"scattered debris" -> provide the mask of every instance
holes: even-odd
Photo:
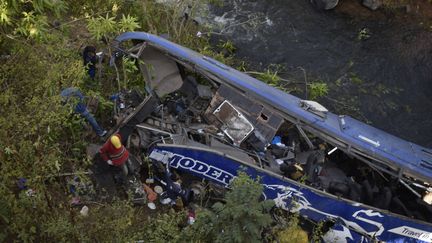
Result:
[[[36,191],[30,188],[31,189],[27,189],[25,192],[25,194],[29,197],[34,197],[36,195]]]
[[[157,185],[154,187],[154,191],[158,194],[161,195],[163,192],[163,188],[161,186]]]
[[[81,204],[81,200],[80,197],[76,196],[77,197],[72,197],[71,201],[70,202],[71,206],[77,206]]]
[[[148,206],[151,210],[155,210],[156,209],[156,205],[152,202],[150,202],[147,204]]]
[[[195,210],[191,207],[190,206],[188,213],[188,219],[187,221],[189,225],[195,224],[194,223],[196,219],[196,215]]]
[[[27,184],[26,186],[27,180],[26,178],[19,178],[17,182],[17,185],[20,190],[26,190],[27,188]]]
[[[83,217],[87,217],[89,213],[89,208],[85,205],[81,208],[80,213]]]
[[[144,184],[143,186],[146,194],[147,194],[148,204],[147,204],[150,209],[155,209],[156,207],[154,203],[156,201],[157,197],[157,193],[154,192],[148,185]]]

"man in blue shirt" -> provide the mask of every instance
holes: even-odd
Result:
[[[74,111],[79,114],[87,120],[94,130],[98,136],[102,137],[106,135],[107,131],[101,128],[95,119],[89,111],[84,103],[84,95],[76,88],[71,87],[64,89],[60,94],[65,104],[71,102],[73,103],[74,107]]]

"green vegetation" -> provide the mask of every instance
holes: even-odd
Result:
[[[267,69],[267,70],[261,73],[257,73],[259,79],[263,81],[272,86],[276,87],[280,87],[281,78],[278,76],[278,72],[277,70],[273,71],[271,69]]]
[[[62,105],[59,94],[64,87],[79,87],[85,94],[99,98],[98,120],[104,121],[111,115],[112,105],[106,97],[122,88],[143,87],[143,81],[137,73],[136,61],[128,58],[122,59],[119,69],[114,70],[103,67],[104,72],[95,80],[90,80],[83,67],[81,54],[83,45],[95,45],[100,50],[111,51],[107,43],[122,31],[143,30],[156,34],[167,33],[172,40],[213,57],[229,65],[233,64],[234,45],[228,41],[215,48],[211,47],[206,36],[197,37],[198,26],[191,21],[185,21],[180,15],[188,3],[183,1],[175,6],[162,5],[151,1],[89,1],[85,0],[69,1],[54,0],[32,1],[9,0],[0,2],[0,114],[0,174],[0,224],[4,226],[0,232],[0,241],[46,242],[59,241],[108,242],[130,242],[139,240],[161,242],[183,241],[189,237],[203,241],[255,241],[261,239],[263,231],[273,222],[267,212],[272,203],[267,201],[259,201],[263,187],[256,181],[249,179],[243,174],[235,181],[223,204],[218,202],[212,208],[198,213],[199,219],[195,225],[184,228],[186,216],[184,211],[149,215],[143,208],[133,207],[130,201],[115,200],[111,202],[88,202],[89,213],[87,217],[80,215],[79,210],[70,205],[70,197],[64,178],[58,174],[72,172],[85,172],[92,162],[86,156],[86,146],[91,142],[99,142],[83,119],[73,113],[71,107]],[[18,190],[18,178],[27,178],[26,186],[34,191]],[[196,11],[197,2],[191,4],[191,12]],[[203,222],[210,222],[214,227],[204,227]],[[83,180],[89,179],[82,175]]]
[[[67,9],[67,5],[65,1],[61,0],[26,1],[12,0],[9,0],[0,2],[0,23],[3,34],[17,34],[40,41],[45,39],[46,35],[49,30],[49,25],[48,16],[55,17],[60,17],[61,14],[65,13]]]
[[[359,30],[357,37],[358,40],[360,41],[369,39],[371,36],[370,30],[367,28],[363,28]]]
[[[267,212],[274,206],[274,202],[269,200],[259,201],[263,191],[263,187],[258,180],[254,180],[248,177],[245,172],[239,171],[238,176],[232,183],[232,190],[225,194],[225,203],[216,202],[211,209],[200,212],[197,222],[192,226],[186,234],[195,242],[261,242],[263,230],[272,223],[272,219]]]
[[[220,48],[226,50],[227,53],[230,54],[234,54],[234,53],[236,49],[233,43],[229,40],[225,42],[221,41],[218,46]]]
[[[315,226],[312,233],[312,237],[311,241],[314,242],[321,242],[321,238],[323,234],[324,221],[322,221],[315,225]]]
[[[306,71],[302,68],[298,68],[303,72],[304,78],[303,82],[296,81],[296,78],[290,79],[283,78],[278,74],[284,73],[282,65],[278,65],[272,64],[268,68],[261,72],[253,71],[246,71],[246,65],[243,63],[241,63],[238,68],[238,69],[255,76],[258,79],[268,84],[269,85],[288,93],[295,92],[301,93],[303,92],[307,94],[307,99],[316,100],[326,96],[328,94],[329,90],[327,83],[326,83],[321,80],[314,80],[313,82],[309,83],[306,76]]]
[[[290,214],[282,209],[276,208],[273,214],[277,221],[277,225],[272,230],[272,235],[274,235],[277,241],[283,243],[295,242],[300,243],[305,243],[310,242],[308,234],[301,228],[299,223],[300,217],[298,213]]]
[[[315,82],[308,84],[309,88],[309,99],[315,100],[328,94],[328,88],[327,84],[321,81],[315,81]]]
[[[356,75],[358,74],[352,73],[350,73],[350,78],[351,82],[357,85],[360,85],[364,83],[364,81],[360,78]]]

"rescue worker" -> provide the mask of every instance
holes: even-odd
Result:
[[[87,46],[84,48],[83,55],[83,59],[85,68],[91,79],[94,79],[96,74],[96,62],[97,64],[96,48],[93,46]]]
[[[107,131],[102,128],[97,122],[96,120],[87,108],[87,107],[84,102],[85,97],[84,96],[80,91],[79,89],[72,87],[71,87],[63,89],[60,95],[61,95],[64,104],[70,103],[73,107],[74,108],[74,112],[79,114],[88,121],[88,122],[92,127],[96,134],[100,137],[102,137],[106,135]]]
[[[124,146],[121,142],[121,135],[117,133],[116,135],[111,136],[109,140],[100,148],[99,153],[102,159],[110,165],[115,166],[122,169],[125,176],[129,175],[128,174],[127,162],[129,158],[129,152]]]
[[[169,204],[167,203],[179,205],[177,204],[181,203],[182,208],[185,204],[187,206],[192,199],[193,195],[193,191],[189,189],[183,189],[181,185],[181,182],[178,177],[175,173],[172,173],[167,170],[165,170],[164,176],[164,180],[166,184],[166,192],[162,195],[161,196],[161,203],[164,204]],[[176,200],[179,198],[181,200]]]

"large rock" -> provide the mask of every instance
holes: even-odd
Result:
[[[320,9],[327,10],[328,10],[332,9],[336,7],[339,1],[340,0],[311,0],[311,3],[315,6]]]
[[[376,10],[383,4],[382,0],[363,0],[362,4],[372,10]]]

